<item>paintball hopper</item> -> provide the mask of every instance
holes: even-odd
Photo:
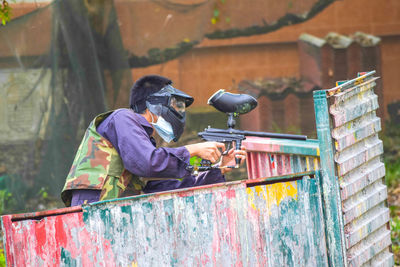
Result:
[[[257,105],[257,100],[252,96],[245,94],[233,94],[220,89],[209,98],[208,104],[214,107],[219,111],[226,113],[228,117],[227,123],[228,129],[222,129],[212,128],[209,126],[202,132],[197,133],[203,140],[208,141],[220,142],[225,143],[226,149],[221,155],[226,155],[229,150],[234,145],[236,150],[240,150],[241,148],[242,141],[246,139],[246,136],[254,136],[272,138],[281,138],[299,140],[307,140],[306,136],[299,135],[283,134],[263,132],[245,131],[234,129],[236,123],[236,119],[239,115],[247,113],[254,109]],[[219,169],[226,168],[238,168],[241,160],[240,158],[235,158],[235,166],[220,166],[216,164],[213,165],[209,160],[202,159],[199,166],[194,166],[190,165],[185,168],[195,174],[199,171],[204,171],[219,168]]]
[[[225,113],[232,113],[236,115],[243,114],[247,113],[254,109],[257,105],[257,100],[253,97],[249,95],[245,94],[235,94],[227,92],[226,93],[224,89],[220,89],[209,98],[208,104],[214,107],[218,110]]]

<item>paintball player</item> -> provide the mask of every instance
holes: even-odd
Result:
[[[223,182],[225,181],[224,173],[230,170],[225,168],[208,170],[194,177],[188,169],[190,157],[196,156],[214,163],[220,159],[221,151],[225,151],[225,144],[216,142],[202,142],[174,148],[166,147],[157,148],[153,135],[155,131],[165,142],[177,141],[183,132],[185,123],[185,109],[193,103],[194,99],[190,96],[172,86],[172,81],[167,78],[156,75],[147,75],[136,81],[131,89],[130,102],[130,108],[106,112],[95,117],[87,129],[77,152],[63,190],[61,196],[66,206],[74,206],[97,201],[135,195]],[[231,150],[221,158],[220,166],[225,166],[236,158],[244,160],[246,153],[243,146],[240,150]]]

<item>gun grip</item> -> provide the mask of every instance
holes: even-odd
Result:
[[[240,150],[241,149],[241,145],[242,141],[240,140],[239,140],[235,142],[236,146],[235,148],[236,150]],[[235,156],[235,162],[237,167],[239,165],[241,161],[241,160],[240,158],[236,158]]]

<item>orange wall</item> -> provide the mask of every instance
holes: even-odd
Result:
[[[400,35],[392,36],[384,37],[381,47],[382,65],[382,76],[384,87],[384,100],[385,106],[391,103],[396,101],[400,101]],[[387,110],[384,111],[387,112]]]
[[[271,77],[292,76],[297,74],[298,66],[298,61],[293,59],[297,56],[296,44],[260,44],[243,47],[239,46],[213,47],[194,49],[189,52],[179,59],[169,63],[142,69],[133,69],[134,80],[144,74],[154,72],[170,77],[174,80],[175,86],[184,90],[195,97],[195,101],[194,106],[204,106],[212,93],[221,88],[227,89],[231,89],[239,82],[244,79],[254,79],[261,78],[266,76]],[[173,68],[178,68],[178,72],[174,71]]]
[[[174,81],[176,86],[195,96],[195,106],[204,106],[209,96],[219,88],[235,88],[235,84],[244,79],[255,79],[264,77],[299,76],[299,63],[296,39],[303,33],[308,33],[323,38],[330,32],[336,32],[340,34],[348,35],[360,31],[381,37],[382,74],[384,93],[384,106],[391,102],[400,100],[400,1],[390,0],[383,2],[379,0],[348,0],[335,2],[311,20],[303,23],[286,27],[274,32],[262,35],[222,40],[205,40],[195,48],[178,59],[171,62],[146,68],[132,69],[134,79],[149,73],[156,73],[171,77]],[[385,107],[385,118],[387,112]]]
[[[301,33],[308,33],[322,38],[331,31],[346,35],[359,31],[381,37],[382,74],[385,106],[391,102],[400,100],[400,0],[348,0],[344,1],[336,1],[312,19],[300,24],[285,27],[277,31],[262,35],[220,40],[205,40],[196,47],[178,59],[159,65],[132,70],[133,78],[136,79],[145,74],[152,73],[158,73],[169,77],[175,81],[175,85],[193,95],[196,99],[194,106],[205,105],[207,97],[219,88],[235,88],[235,84],[244,79],[255,79],[265,77],[298,76],[298,55],[296,42]],[[46,3],[36,4],[13,4],[13,13],[16,18]],[[118,106],[128,102],[129,86],[125,91],[120,92]],[[46,39],[49,34],[45,27],[37,27],[46,33]],[[129,16],[123,12],[119,16]],[[124,4],[120,0],[117,5]],[[42,49],[49,49],[45,45]],[[121,10],[121,6],[116,8]]]

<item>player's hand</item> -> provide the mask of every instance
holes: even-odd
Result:
[[[225,151],[225,145],[224,143],[214,142],[205,142],[201,143],[197,143],[188,145],[185,146],[189,152],[191,157],[194,156],[200,157],[200,158],[211,161],[213,163],[217,162],[221,156],[221,151]]]
[[[235,159],[235,158],[239,158],[241,159],[240,163],[243,163],[246,158],[247,153],[246,152],[246,148],[243,146],[241,146],[241,150],[234,150],[233,148],[228,151],[227,155],[223,156],[221,160],[221,167],[228,166],[233,166],[236,164]],[[221,171],[223,174],[231,171],[233,169],[231,168],[222,168]]]

